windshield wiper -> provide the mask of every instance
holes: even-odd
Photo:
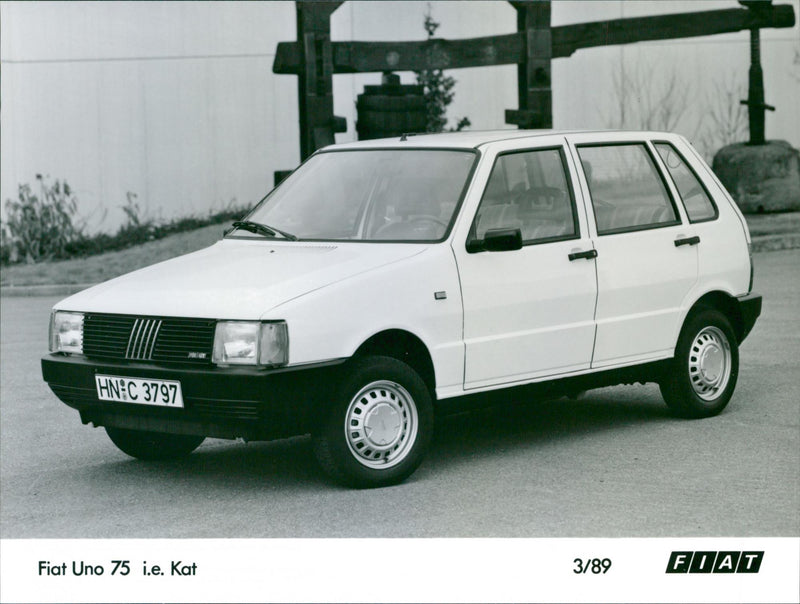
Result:
[[[296,241],[299,239],[295,235],[267,225],[247,220],[233,222],[233,228],[246,230],[250,232],[260,234],[269,237],[275,237],[279,235],[290,241]]]

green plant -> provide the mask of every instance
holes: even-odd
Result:
[[[455,78],[445,75],[443,70],[439,69],[425,70],[416,72],[417,84],[424,86],[424,91],[426,110],[426,132],[441,132],[445,130],[447,125],[446,112],[455,95],[454,89],[456,82]],[[433,19],[430,6],[428,6],[424,21],[424,27],[428,36],[428,40],[432,40],[440,24]],[[447,130],[452,131],[461,131],[464,127],[469,127],[471,123],[468,117],[462,117],[453,128]]]
[[[127,248],[150,241],[161,239],[167,236],[200,228],[210,225],[238,219],[248,211],[248,207],[237,205],[233,199],[223,210],[209,212],[205,217],[195,215],[158,223],[152,218],[145,215],[136,201],[136,194],[128,191],[126,205],[121,206],[128,221],[120,227],[114,235],[102,233],[89,237],[82,237],[70,243],[65,249],[65,257],[84,257]]]
[[[10,264],[12,255],[12,246],[6,225],[1,223],[0,228],[0,265],[5,266]]]
[[[77,200],[68,184],[64,181],[56,180],[51,184],[46,176],[37,173],[36,178],[40,191],[36,194],[28,183],[19,185],[17,200],[7,199],[5,204],[7,216],[3,230],[3,262],[25,261],[29,263],[52,258],[63,257],[65,248],[71,243],[82,238],[82,227],[76,223]]]
[[[237,204],[235,198],[220,209],[212,209],[205,215],[193,215],[161,222],[143,212],[134,192],[126,192],[126,205],[120,206],[126,217],[126,222],[113,234],[103,233],[87,236],[83,231],[83,222],[76,219],[77,201],[67,183],[57,180],[51,185],[45,176],[37,175],[40,186],[40,194],[34,194],[29,184],[20,185],[18,199],[5,201],[8,217],[0,226],[0,264],[4,266],[20,262],[36,262],[89,256],[124,249],[171,235],[241,218],[249,210],[247,206]]]
[[[127,218],[127,223],[121,229],[132,228],[138,228],[144,225],[148,225],[152,223],[152,219],[143,219],[141,209],[137,201],[136,200],[138,196],[134,193],[129,191],[126,194],[126,205],[120,206]]]

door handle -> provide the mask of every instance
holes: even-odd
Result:
[[[679,247],[685,245],[695,245],[700,243],[700,236],[693,236],[686,238],[679,238],[674,241],[674,246]]]
[[[568,255],[569,260],[572,261],[579,259],[592,259],[597,257],[598,253],[596,249],[590,249],[590,250],[579,252],[573,252]]]

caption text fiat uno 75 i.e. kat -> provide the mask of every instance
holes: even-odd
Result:
[[[97,285],[57,303],[51,316],[50,353],[41,361],[44,379],[63,402],[79,411],[82,422],[102,426],[121,451],[141,459],[164,459],[189,454],[207,437],[263,440],[310,433],[318,463],[335,481],[354,486],[383,486],[404,480],[419,466],[431,440],[436,413],[512,398],[565,395],[620,383],[657,382],[668,406],[681,417],[717,415],[729,402],[737,380],[740,346],[761,312],[761,296],[752,293],[753,269],[747,225],[734,202],[694,149],[680,136],[665,133],[510,131],[411,136],[338,145],[317,151],[213,246]]]

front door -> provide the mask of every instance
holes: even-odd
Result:
[[[470,229],[471,252],[465,249],[463,238],[454,248],[461,282],[464,310],[465,368],[464,387],[468,389],[525,381],[589,368],[595,332],[594,315],[597,287],[592,243],[587,234],[585,214],[576,202],[576,182],[572,181],[571,161],[562,140],[550,147],[498,152]],[[522,249],[503,251],[480,251],[480,243],[491,229],[520,229],[523,242]]]

